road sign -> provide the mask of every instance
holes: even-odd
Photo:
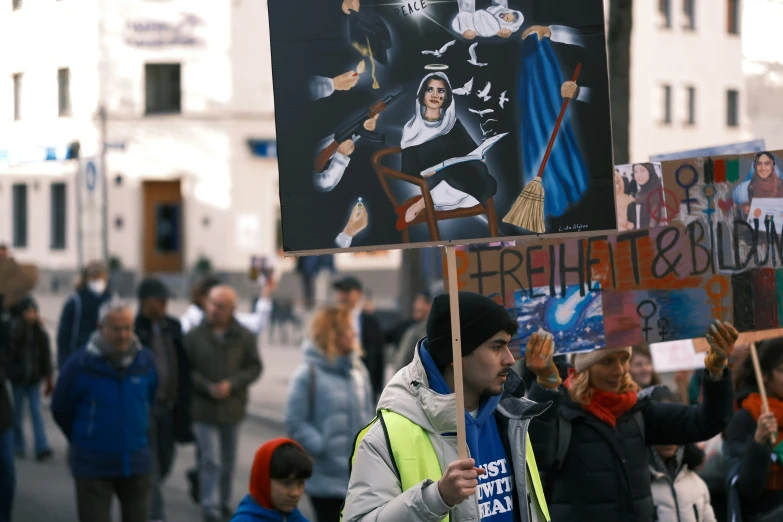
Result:
[[[90,192],[94,191],[97,184],[97,169],[94,160],[90,160],[86,162],[84,172],[85,182],[87,190]]]

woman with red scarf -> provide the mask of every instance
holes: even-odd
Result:
[[[651,402],[649,398],[640,393],[630,374],[631,348],[606,348],[574,355],[574,367],[563,385],[552,361],[553,335],[541,332],[531,338],[526,351],[526,364],[538,377],[529,394],[529,399],[541,403],[550,401],[559,414],[555,437],[535,420],[531,421],[530,436],[540,470],[545,478],[550,515],[553,521],[585,520],[607,522],[653,522],[654,514],[649,468],[649,445],[680,445],[709,439],[722,431],[732,417],[733,389],[726,363],[739,333],[728,323],[714,322],[707,334],[710,349],[705,359],[704,401],[698,406]]]
[[[769,412],[765,413],[752,366],[751,357],[747,359],[737,376],[738,390],[751,389],[750,393],[742,393],[738,399],[738,409],[728,428],[724,445],[724,453],[729,465],[728,481],[731,489],[738,493],[740,506],[732,505],[732,511],[742,514],[742,522],[783,521],[783,438],[778,428],[783,424],[783,337],[763,342],[759,347],[759,361],[768,399]]]

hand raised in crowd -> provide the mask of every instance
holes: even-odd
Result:
[[[537,377],[537,382],[543,387],[552,389],[558,387],[562,382],[557,368],[553,360],[555,346],[554,337],[551,333],[542,330],[533,334],[528,341],[525,353],[525,364]]]
[[[759,444],[765,445],[770,443],[774,435],[777,440],[778,424],[774,413],[768,412],[760,415],[757,424],[754,440]]]
[[[348,139],[340,144],[337,149],[337,152],[347,157],[351,155],[355,151],[355,147],[354,143],[352,139]]]
[[[230,394],[231,390],[231,385],[228,380],[224,380],[220,382],[213,384],[210,388],[210,392],[213,397],[217,399],[223,399],[227,398]]]
[[[724,369],[737,341],[739,334],[735,328],[730,323],[715,320],[706,333],[706,337],[710,347],[707,355],[705,358],[705,366],[712,376],[718,377],[722,374]]]
[[[334,90],[339,91],[346,91],[351,89],[358,83],[359,79],[359,74],[355,71],[352,70],[333,78]]]
[[[471,458],[455,461],[448,465],[443,476],[437,483],[439,491],[443,500],[450,508],[460,504],[471,496],[475,494],[478,486],[478,476],[482,475],[487,472],[480,468],[475,468],[475,461]]]

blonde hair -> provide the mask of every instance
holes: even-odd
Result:
[[[570,399],[578,404],[585,405],[591,401],[594,389],[594,386],[590,384],[590,367],[586,371],[575,373],[570,377],[568,391]],[[617,393],[624,393],[630,391],[639,391],[639,386],[633,380],[629,371],[624,374],[620,389]]]
[[[311,338],[315,346],[326,356],[329,361],[333,361],[340,353],[337,341],[338,337],[347,330],[353,328],[352,321],[351,312],[348,308],[326,307],[319,310],[315,315],[310,326],[311,334]],[[353,349],[359,356],[363,355],[359,342],[355,340]]]

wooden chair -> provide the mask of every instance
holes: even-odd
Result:
[[[493,198],[489,198],[485,205],[480,204],[467,208],[459,208],[451,210],[435,210],[430,190],[425,179],[420,177],[409,175],[393,169],[383,164],[381,159],[402,153],[402,148],[387,148],[375,152],[371,158],[372,165],[387,196],[395,207],[410,204],[416,197],[411,198],[402,203],[397,201],[391,189],[387,178],[407,182],[420,188],[425,204],[425,209],[402,231],[404,243],[410,243],[409,227],[418,224],[426,222],[428,226],[431,241],[440,241],[438,221],[483,215],[487,215],[490,237],[499,237],[498,227]]]

